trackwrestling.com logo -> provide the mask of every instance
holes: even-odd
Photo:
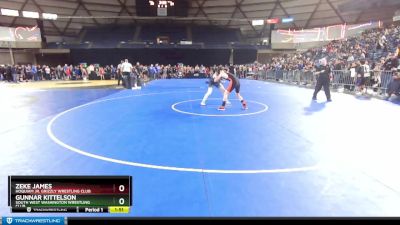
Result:
[[[29,225],[47,224],[56,225],[64,225],[64,218],[62,217],[3,217],[2,219],[3,225],[20,225],[18,224]]]

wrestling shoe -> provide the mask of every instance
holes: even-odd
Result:
[[[243,102],[242,107],[243,111],[244,110],[248,109],[247,104],[246,102]]]
[[[223,111],[225,111],[225,107],[224,106],[220,106],[218,109],[218,110]]]
[[[207,104],[205,102],[201,102],[200,104],[201,106],[205,106]]]

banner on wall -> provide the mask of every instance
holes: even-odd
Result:
[[[381,26],[380,22],[370,22],[370,23],[350,25],[342,24],[330,26],[311,29],[293,30],[276,30],[272,31],[272,44],[276,43],[283,44],[293,44],[313,42],[323,42],[342,39],[353,36],[359,34],[365,30],[379,27]]]
[[[0,47],[3,48],[41,48],[41,41],[42,43],[40,29],[36,26],[32,27],[0,27]]]

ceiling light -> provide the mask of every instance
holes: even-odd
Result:
[[[23,17],[30,18],[39,18],[39,14],[38,12],[26,11],[22,11],[22,13]]]
[[[1,10],[1,14],[4,16],[19,16],[19,14],[18,10],[4,9],[3,7]]]
[[[290,23],[294,21],[295,20],[291,17],[287,18],[283,18],[281,19],[282,23]]]
[[[59,17],[58,16],[57,14],[47,13],[42,13],[43,20],[44,19],[55,20]]]
[[[252,20],[252,24],[253,26],[257,26],[264,25],[264,20]]]

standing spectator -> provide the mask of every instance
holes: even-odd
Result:
[[[67,76],[67,69],[69,68],[67,64],[65,64],[63,68],[63,75],[66,80],[70,78]]]
[[[62,69],[61,65],[58,65],[55,70],[56,80],[62,79]]]
[[[132,71],[130,74],[131,82],[130,87],[133,89],[138,89],[142,88],[137,84],[139,83],[139,79],[140,75],[139,74],[138,67],[134,67],[133,66]]]
[[[73,76],[74,74],[74,79],[77,80],[79,79],[80,81],[81,77],[81,69],[77,66],[75,66],[74,69]]]
[[[71,76],[73,75],[74,67],[71,63],[69,67]]]
[[[367,60],[365,60],[364,66],[364,70],[365,84],[367,87],[371,85],[372,81],[371,80],[371,71],[370,71],[371,69]],[[365,92],[367,91],[365,88]]]
[[[88,74],[87,70],[85,69],[83,65],[80,65],[80,67],[82,78],[83,80],[87,80]]]
[[[18,70],[18,66],[16,65],[11,67],[12,79],[13,82],[18,83],[19,79],[18,74],[19,73]]]
[[[93,65],[94,64],[90,64],[87,68],[87,73],[89,77],[89,80],[94,80],[96,76],[95,73],[94,69],[95,71],[95,69]]]
[[[6,69],[6,73],[5,71],[6,76],[6,80],[9,82],[13,81],[13,73],[14,75],[13,71],[13,67],[15,66],[11,65],[8,65]]]
[[[162,78],[162,74],[163,66],[161,66],[157,64],[156,65],[155,63],[154,68],[155,75],[154,75],[156,79],[160,79]]]
[[[21,76],[19,76],[19,80],[25,81],[28,82],[28,80],[26,76],[26,70],[25,65],[21,65],[23,66],[19,67],[19,73],[17,73]]]
[[[164,79],[168,77],[168,67],[166,66],[161,68],[162,74],[162,78]]]
[[[364,94],[365,80],[365,76],[364,76],[366,71],[365,70],[365,65],[364,67],[365,61],[363,60],[359,61],[357,61],[356,64],[357,66],[355,70],[356,72],[356,93],[357,95],[362,94]]]
[[[95,67],[94,72],[95,70],[95,78],[93,79],[98,80],[100,75],[99,72],[99,65],[95,65],[94,69]]]
[[[350,64],[350,76],[352,83],[352,84],[356,84],[357,80],[357,75],[356,70],[357,66],[354,62]],[[355,88],[354,85],[344,85],[345,89],[347,89],[351,91],[354,91]]]
[[[125,61],[121,60],[120,64],[117,65],[117,69],[118,81],[118,87],[120,84],[121,79],[123,83],[124,81],[122,76],[123,76],[122,72],[123,74],[122,69],[122,65],[124,62]],[[121,84],[124,86],[124,83]]]
[[[30,64],[28,64],[25,68],[26,75],[26,79],[29,80],[33,80],[32,72],[32,68]]]
[[[199,71],[200,77],[202,78],[206,77],[206,69],[203,64],[202,66],[201,64]]]
[[[38,81],[37,69],[36,65],[32,65],[31,74],[32,72],[33,79],[34,81]]]
[[[98,70],[98,75],[100,78],[100,80],[105,80],[105,71],[103,67],[99,67]]]
[[[141,79],[143,71],[143,66],[138,62],[137,62],[135,67],[136,71],[134,72],[137,72],[132,75],[136,76],[135,79],[136,83],[135,81],[135,88],[141,87]]]
[[[43,73],[41,65],[37,65],[37,74],[38,80],[43,80]]]
[[[153,64],[151,64],[148,70],[149,70],[149,75],[152,79],[156,79],[155,75],[156,73],[155,68]]]
[[[111,71],[111,75],[110,79],[111,79],[115,80],[117,75],[117,70],[112,64],[110,69]]]
[[[398,59],[396,55],[390,56],[392,55],[389,55],[387,60],[385,62],[383,66],[385,71],[391,71],[393,67],[394,68],[397,68],[399,65]]]
[[[144,80],[142,81],[147,81],[149,77],[148,68],[147,66],[143,66],[142,69],[142,74],[141,81]],[[141,82],[141,86],[143,83],[143,85],[146,83],[142,82],[144,83]]]
[[[51,78],[52,80],[56,80],[56,74],[55,73],[56,71],[54,67],[50,67],[50,69],[51,73],[50,71]]]
[[[0,78],[1,82],[3,80],[5,80],[6,69],[4,65],[0,65]]]
[[[236,77],[237,75],[235,72],[235,68],[233,64],[230,64],[229,69],[229,73],[234,74]]]
[[[334,70],[343,70],[344,69],[342,64],[341,63],[339,59],[336,59],[335,62],[334,66]]]
[[[51,71],[49,66],[45,66],[44,70],[45,72],[45,76],[46,80],[51,80]]]
[[[399,69],[393,69],[393,74],[392,81],[388,84],[387,91],[388,95],[387,100],[388,100],[393,96],[391,95],[395,95],[399,96],[400,94],[400,82]]]
[[[381,65],[380,63],[376,63],[373,69],[371,80],[372,84],[373,89],[374,87],[374,92],[377,92],[378,90],[378,88],[377,87],[381,85]]]
[[[110,80],[111,78],[111,67],[108,65],[106,65],[105,69],[104,67],[105,76],[105,80]]]
[[[64,71],[66,79],[67,80],[71,80],[72,71],[71,70],[69,66],[65,66],[67,67],[64,67]]]

